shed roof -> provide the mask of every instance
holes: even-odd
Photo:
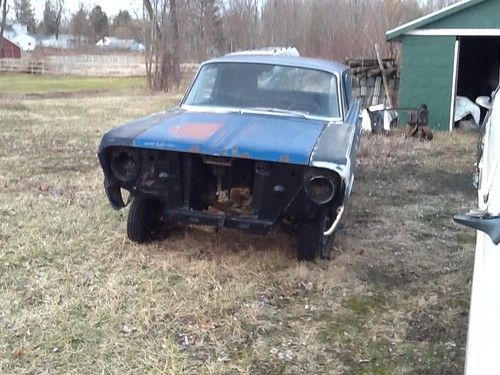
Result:
[[[9,48],[11,47],[20,48],[20,47],[5,36],[1,38],[0,38],[2,41],[2,46],[9,46]]]
[[[386,32],[386,40],[389,41],[397,39],[403,35],[411,31],[418,29],[449,16],[487,1],[488,0],[463,0],[439,10],[432,13],[399,26],[390,30]]]

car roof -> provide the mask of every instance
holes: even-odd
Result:
[[[230,53],[225,56],[230,56],[241,55],[260,55],[283,56],[300,56],[298,50],[294,47],[267,47],[258,49],[250,50],[243,50]]]
[[[291,56],[252,55],[227,55],[222,57],[206,61],[204,64],[213,63],[225,63],[229,62],[240,63],[254,63],[278,65],[297,67],[319,70],[334,74],[337,73],[341,73],[349,68],[345,65],[338,62],[319,59],[301,57]]]

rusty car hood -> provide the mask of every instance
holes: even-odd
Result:
[[[208,155],[233,157],[308,165],[310,161],[311,153],[328,121],[263,114],[253,114],[236,112],[224,113],[178,111],[158,113],[132,122],[111,130],[104,136],[100,147],[100,151],[109,146],[129,146],[143,148],[195,153]]]

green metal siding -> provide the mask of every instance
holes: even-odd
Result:
[[[409,32],[420,29],[435,28],[498,28],[497,16],[499,11],[500,4],[500,0],[470,0],[459,2],[442,9],[433,13],[407,23],[388,31],[385,38],[389,41],[401,38],[401,36]]]
[[[405,36],[403,40],[402,63],[400,90],[400,107],[417,107],[422,104],[427,104],[429,111],[429,125],[435,130],[449,130],[449,119],[452,85],[455,37],[417,36]],[[406,123],[407,119],[403,110],[401,120]]]
[[[441,19],[422,27],[422,29],[430,29],[435,28],[439,29],[444,28],[473,29],[496,29],[500,28],[500,0],[489,0]]]

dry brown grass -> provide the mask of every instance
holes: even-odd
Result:
[[[474,136],[463,134],[438,134],[432,143],[405,140],[398,134],[388,137],[379,136],[363,137],[360,153],[360,165],[351,204],[342,228],[336,239],[333,261],[299,265],[294,258],[294,239],[282,234],[260,237],[234,231],[192,227],[174,233],[164,241],[147,246],[134,245],[125,238],[126,211],[114,212],[106,201],[95,150],[104,131],[115,124],[162,108],[175,100],[166,96],[113,96],[99,97],[0,101],[0,372],[28,374],[137,373],[253,373],[379,373],[460,373],[463,365],[474,234],[453,224],[451,216],[474,205],[474,192],[470,184],[474,154]]]

